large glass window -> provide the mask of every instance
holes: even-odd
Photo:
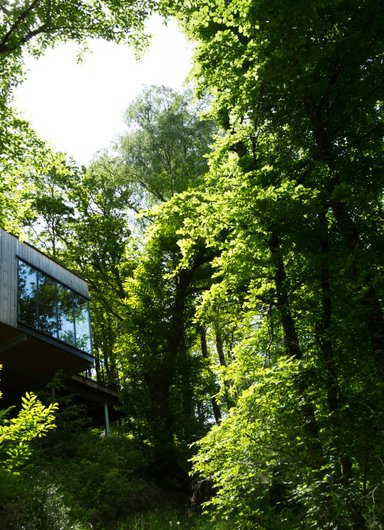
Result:
[[[57,281],[23,261],[19,260],[18,265],[18,318],[19,322],[45,334],[60,340],[85,352],[91,354],[90,322],[88,301],[83,297]]]

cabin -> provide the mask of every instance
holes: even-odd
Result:
[[[30,245],[22,242],[8,232],[0,229],[0,363],[2,367],[0,374],[0,389],[3,395],[0,407],[15,403],[27,391],[36,391],[48,384],[57,373],[63,375],[68,392],[73,392],[87,408],[96,422],[103,420],[107,435],[109,431],[109,414],[118,401],[117,393],[82,375],[86,371],[90,372],[93,366],[92,342],[88,287],[86,282],[78,276],[57,263]]]

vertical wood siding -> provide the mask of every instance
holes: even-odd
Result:
[[[88,287],[86,282],[63,267],[59,265],[31,246],[21,242],[17,238],[0,229],[0,321],[17,328],[17,266],[19,258],[50,276],[84,297],[88,299]]]

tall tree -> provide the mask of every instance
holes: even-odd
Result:
[[[214,122],[203,115],[206,105],[203,100],[194,102],[190,89],[179,92],[164,86],[150,86],[129,106],[126,112],[125,119],[128,130],[121,138],[117,146],[117,157],[121,161],[126,178],[135,184],[138,194],[138,207],[166,201],[176,194],[201,184],[203,175],[207,170],[206,156],[216,128]]]
[[[148,233],[146,244],[138,254],[138,262],[133,275],[126,283],[126,311],[125,332],[121,340],[121,348],[124,353],[123,392],[133,431],[139,436],[151,442],[154,448],[154,473],[166,480],[176,480],[180,487],[188,488],[187,469],[188,445],[205,431],[207,417],[197,413],[199,406],[207,402],[207,391],[210,386],[209,375],[204,373],[203,357],[196,345],[199,339],[198,328],[193,318],[197,301],[201,293],[209,286],[211,253],[205,246],[197,242],[187,261],[183,262],[178,240],[178,230],[183,222],[183,217],[190,206],[187,194],[179,194],[155,213],[155,221]]]
[[[270,381],[268,374],[247,376],[235,359],[234,380],[249,388],[240,394],[238,405],[216,430],[225,437],[232,422],[245,439],[257,433],[260,417],[264,417],[266,438],[254,438],[265,448],[267,459],[257,451],[232,485],[232,497],[227,493],[228,476],[221,475],[244,462],[244,452],[237,453],[230,434],[218,458],[217,438],[204,442],[198,468],[206,476],[213,476],[221,494],[216,500],[217,505],[228,510],[227,497],[240,499],[231,507],[238,517],[245,512],[240,492],[259,476],[259,486],[248,499],[246,521],[265,525],[257,518],[277,479],[285,491],[279,498],[293,512],[303,506],[307,525],[366,528],[371,515],[366,491],[381,499],[379,480],[371,459],[382,459],[378,422],[383,410],[381,365],[383,329],[381,265],[383,201],[383,186],[379,174],[382,163],[382,107],[381,86],[383,47],[381,24],[384,16],[379,2],[291,2],[237,1],[226,3],[211,0],[203,6],[163,1],[163,6],[178,17],[197,44],[195,70],[200,88],[214,93],[216,117],[228,132],[218,141],[207,187],[208,201],[195,222],[195,234],[221,250],[221,257],[216,262],[218,283],[211,295],[221,294],[230,303],[240,302],[246,315],[253,312],[254,335],[258,338],[250,350],[260,360],[265,359],[265,332],[273,333],[268,348],[273,370],[280,371],[282,354],[294,361],[291,383],[280,386],[290,390],[266,407],[260,405],[258,390]],[[245,335],[236,346],[237,355],[244,360],[247,343]],[[242,425],[243,403],[250,405],[254,399],[255,407]],[[288,404],[284,428],[284,413],[273,405],[284,399]],[[182,236],[192,237],[193,222]],[[293,381],[295,400],[289,400]],[[247,433],[246,424],[256,430]],[[296,423],[299,431],[289,429]]]
[[[32,224],[35,228],[34,242],[78,272],[88,281],[91,290],[94,347],[100,380],[117,383],[119,368],[121,364],[118,344],[124,325],[123,302],[126,296],[125,283],[135,267],[136,253],[135,246],[140,247],[144,229],[142,221],[136,214],[148,203],[159,202],[188,187],[192,181],[196,187],[207,164],[202,158],[209,150],[209,145],[214,129],[213,122],[200,117],[198,113],[199,104],[192,104],[190,92],[180,93],[164,87],[150,87],[129,108],[129,131],[121,138],[119,154],[101,153],[87,170],[80,170],[64,160],[49,168],[34,183],[36,191],[33,197],[32,209],[35,213]],[[152,215],[147,213],[144,217],[146,227]],[[131,233],[140,241],[134,244]],[[164,161],[164,148],[168,165]],[[189,161],[192,165],[188,174]],[[144,115],[151,117],[146,121]],[[140,152],[140,161],[136,160]]]
[[[93,346],[96,363],[96,369],[99,381],[117,386],[118,378],[118,365],[116,357],[115,346],[122,320],[122,303],[125,297],[124,281],[131,268],[125,257],[125,248],[131,232],[129,219],[132,191],[130,183],[125,183],[119,179],[119,173],[114,173],[111,161],[106,164],[102,156],[86,170],[78,168],[63,158],[37,177],[30,200],[32,216],[27,232],[30,241],[53,257],[85,278],[90,287],[93,330]]]

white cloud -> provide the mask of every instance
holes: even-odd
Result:
[[[79,164],[86,164],[98,149],[108,146],[115,136],[123,131],[123,113],[131,101],[142,91],[143,87],[152,84],[162,84],[175,88],[181,87],[190,69],[191,63],[192,47],[179,32],[175,23],[171,21],[167,27],[163,26],[159,18],[152,18],[148,26],[154,36],[151,45],[141,62],[136,62],[133,51],[127,46],[113,44],[98,40],[91,42],[92,53],[86,55],[81,65],[76,63],[78,49],[75,44],[65,44],[49,51],[40,59],[28,59],[29,73],[25,82],[19,86],[16,92],[15,105],[31,123],[35,130],[57,150],[63,151],[74,157]]]

